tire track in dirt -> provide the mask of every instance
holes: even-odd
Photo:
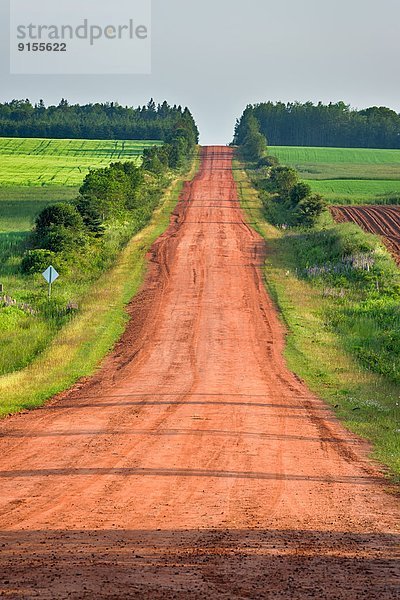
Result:
[[[0,424],[0,596],[12,598],[256,598],[393,599],[399,597],[399,507],[395,498],[385,493],[382,475],[366,458],[368,446],[342,428],[328,408],[287,369],[283,357],[285,333],[264,286],[259,265],[265,255],[265,244],[244,219],[232,173],[232,151],[224,147],[204,147],[200,171],[194,180],[186,184],[168,231],[156,241],[149,255],[149,270],[145,285],[129,307],[130,322],[119,344],[96,375],[35,412],[13,416]]]

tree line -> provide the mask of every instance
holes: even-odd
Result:
[[[239,145],[243,144],[248,129],[247,122],[249,118],[255,118],[258,124],[260,133],[266,137],[272,146],[312,146],[327,147],[400,148],[400,114],[386,107],[372,107],[362,110],[357,110],[342,102],[332,103],[325,105],[321,102],[315,105],[311,102],[299,103],[266,102],[247,106],[241,117],[236,123],[234,139],[234,144]]]
[[[239,154],[252,168],[249,174],[252,182],[259,192],[267,218],[272,224],[277,225],[313,227],[317,222],[325,207],[324,199],[318,194],[313,194],[311,187],[306,183],[301,181],[298,173],[295,169],[285,166],[281,166],[277,157],[268,154],[267,138],[260,131],[260,125],[254,114],[249,112],[242,124],[242,140],[239,146]]]
[[[198,133],[194,120],[188,108],[184,108],[175,105],[171,107],[166,101],[157,105],[152,98],[146,105],[135,108],[120,105],[114,102],[82,105],[70,105],[66,99],[62,99],[57,106],[46,106],[42,100],[35,104],[27,100],[13,100],[0,105],[0,137],[29,137],[67,139],[109,139],[166,140],[174,128],[183,118],[191,123],[194,132]]]
[[[54,204],[47,207],[37,216],[34,229],[31,236],[30,247],[22,261],[22,271],[27,274],[39,273],[51,263],[61,270],[68,270],[80,265],[83,270],[93,271],[95,262],[100,270],[109,265],[110,259],[127,239],[146,225],[149,221],[159,201],[163,191],[174,173],[187,167],[194,155],[198,136],[196,124],[188,112],[183,111],[180,118],[168,133],[166,143],[145,150],[142,165],[138,166],[132,161],[111,163],[108,167],[90,170],[83,182],[77,198],[71,202]],[[119,235],[119,241],[115,248],[115,240]]]

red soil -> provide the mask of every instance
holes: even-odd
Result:
[[[188,183],[167,233],[154,244],[146,286],[130,307],[132,318],[126,333],[97,376],[42,409],[7,419],[0,424],[0,596],[15,598],[155,598],[388,599],[399,598],[399,508],[396,499],[384,492],[381,476],[366,458],[366,446],[343,429],[327,408],[287,368],[283,359],[284,331],[264,287],[258,265],[264,254],[264,242],[245,222],[232,175],[230,149],[220,147],[204,148],[201,170],[192,183]]]
[[[361,226],[367,232],[380,235],[388,248],[393,254],[397,262],[400,264],[400,206],[336,206],[330,208],[333,216],[337,222],[344,222],[348,221],[353,222]]]

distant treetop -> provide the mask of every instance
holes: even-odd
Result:
[[[68,139],[111,139],[166,140],[173,130],[179,127],[183,122],[189,125],[194,130],[198,140],[198,131],[194,120],[188,108],[184,108],[175,105],[171,107],[166,101],[157,105],[152,98],[147,105],[134,108],[120,105],[116,102],[98,103],[82,105],[76,104],[72,105],[63,97],[58,105],[46,107],[43,99],[34,105],[28,100],[13,100],[0,105],[0,137],[30,137]]]
[[[362,110],[353,109],[343,102],[332,103],[328,104],[307,102],[303,104],[298,102],[285,104],[281,102],[267,102],[247,106],[241,118],[236,124],[234,140],[235,144],[242,145],[247,134],[247,124],[250,117],[255,118],[258,123],[259,130],[268,140],[270,145],[275,146],[358,147],[365,148],[400,148],[400,115],[387,107],[373,107]]]

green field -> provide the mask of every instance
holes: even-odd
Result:
[[[300,174],[311,186],[314,191],[321,194],[331,203],[353,204],[368,203],[383,203],[393,197],[400,197],[400,150],[355,149],[299,147],[270,147],[270,153],[278,157],[281,163],[296,168]]]
[[[140,163],[143,148],[160,143],[155,141],[75,140],[64,140],[29,138],[0,138],[0,186],[29,186],[43,187],[48,186],[79,186],[89,169],[106,166],[111,162],[121,160],[136,160]]]
[[[27,232],[31,230],[36,216],[43,209],[50,204],[58,202],[72,200],[77,196],[79,187],[63,187],[59,186],[37,187],[16,186],[12,187],[0,187],[0,237],[5,232]]]
[[[0,417],[25,409],[36,407],[58,392],[68,388],[81,377],[92,374],[99,362],[121,336],[127,321],[127,314],[125,307],[141,286],[146,269],[146,256],[152,243],[166,230],[182,189],[184,179],[193,177],[198,164],[195,160],[191,167],[191,172],[174,181],[157,208],[149,225],[130,240],[111,268],[104,272],[95,285],[88,285],[81,281],[77,283],[75,291],[81,296],[83,287],[86,294],[78,314],[60,330],[52,330],[40,320],[24,324],[22,320],[16,330],[6,312],[0,321]],[[37,288],[41,284],[45,293],[45,287],[38,276]],[[61,280],[60,288],[66,284]],[[17,356],[20,361],[19,366],[16,361]]]
[[[50,204],[74,199],[89,168],[103,166],[117,160],[141,160],[143,148],[157,142],[70,140],[10,139],[0,138],[0,282],[4,287],[4,292],[18,302],[36,307],[45,296],[45,281],[39,276],[29,280],[20,273],[20,264],[37,214]],[[23,368],[45,349],[62,325],[60,320],[49,317],[43,309],[37,317],[28,316],[14,307],[2,307],[0,315],[0,375]],[[93,282],[93,277],[83,277],[80,273],[69,272],[62,279],[59,295],[61,303],[82,298]],[[110,257],[117,255],[119,236],[128,236],[129,232],[120,227],[105,235],[104,242],[109,248]],[[94,266],[99,259],[95,255],[92,260]],[[102,269],[98,265],[95,274]]]
[[[154,141],[74,140],[67,140],[19,138],[0,138],[0,248],[1,246],[1,234],[5,232],[21,232],[30,230],[37,214],[48,204],[72,199],[76,196],[86,174],[90,168],[108,166],[110,162],[121,160],[135,160],[140,162],[143,149],[159,143]]]

